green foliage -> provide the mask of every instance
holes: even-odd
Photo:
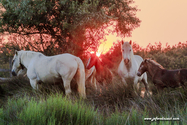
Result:
[[[40,31],[44,33],[49,33],[53,36],[56,27],[62,30],[62,34],[66,36],[73,30],[77,28],[84,29],[92,27],[93,28],[97,28],[110,20],[118,19],[120,24],[118,27],[125,34],[129,31],[138,26],[139,26],[140,20],[136,18],[134,12],[138,11],[135,7],[131,7],[128,5],[134,1],[126,1],[118,0],[120,1],[106,0],[108,1],[86,0],[81,1],[73,0],[69,1],[69,0],[52,1],[40,0],[41,1],[34,0],[30,0],[10,1],[2,0],[2,4],[6,11],[2,15],[1,26],[8,25],[1,30],[18,33],[24,32],[27,33],[32,33],[28,30],[32,30]],[[20,27],[23,30],[19,30]],[[121,28],[125,28],[124,31]],[[127,26],[128,24],[128,27],[124,27]]]
[[[113,31],[125,36],[130,34],[133,29],[139,26],[140,21],[135,15],[136,11],[137,11],[136,7],[131,7],[130,4],[134,2],[130,0],[125,1],[123,0],[114,1],[116,0],[107,0],[103,1],[95,0],[55,0],[51,1],[47,0],[21,0],[17,1],[13,0],[2,0],[2,5],[6,11],[2,11],[0,22],[0,32],[4,33],[5,32],[14,33],[18,34],[22,37],[26,35],[28,36],[39,35],[38,46],[34,43],[35,48],[39,50],[44,51],[40,49],[41,45],[46,45],[44,35],[49,35],[51,38],[50,43],[46,43],[48,48],[43,49],[54,50],[58,48],[58,53],[69,52],[68,49],[71,48],[70,52],[76,55],[80,55],[91,46],[98,46],[100,39],[104,37],[105,33],[104,32],[105,27],[112,21],[118,22]],[[49,47],[55,45],[58,47]],[[28,44],[24,46],[25,48]]]

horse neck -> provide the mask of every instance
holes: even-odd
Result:
[[[99,60],[100,59],[96,59],[95,67],[97,72],[97,73],[101,74],[102,73],[104,68]]]
[[[125,67],[126,65],[127,70],[131,70],[129,69],[133,66],[131,65],[135,65],[132,63],[136,63],[135,57],[134,56],[132,52],[130,58],[131,56],[130,61],[127,66],[124,62]]]
[[[162,70],[162,69],[154,64],[149,62],[147,71],[149,72],[152,78],[153,78],[158,71],[158,70]]]
[[[30,62],[37,54],[38,53],[31,52],[27,51],[29,52],[22,53],[20,57],[21,61],[21,64],[25,66],[27,69]]]
[[[132,66],[134,62],[135,64],[136,60],[135,57],[132,51],[130,62],[130,63]]]

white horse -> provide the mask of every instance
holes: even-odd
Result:
[[[140,89],[139,88],[138,82],[142,81],[144,83],[146,91],[147,89],[148,91],[147,75],[145,72],[141,77],[137,76],[138,69],[140,65],[143,60],[143,58],[138,55],[134,55],[133,50],[131,45],[132,43],[132,41],[128,42],[124,42],[122,41],[121,49],[122,53],[122,59],[119,65],[118,69],[118,73],[121,78],[122,78],[122,82],[127,86],[127,83],[131,82],[133,85],[134,83],[133,88],[136,90]]]
[[[70,54],[62,54],[54,56],[46,56],[39,52],[27,51],[20,50],[22,51],[20,51],[16,51],[12,61],[12,73],[15,77],[16,76],[19,70],[24,66],[27,70],[27,75],[30,81],[31,86],[35,89],[38,89],[38,84],[39,82],[48,83],[63,82],[65,90],[65,94],[68,95],[72,92],[71,91],[70,83],[74,76],[77,82],[79,95],[84,98],[86,98],[85,85],[85,72],[84,65],[81,59],[80,58]]]

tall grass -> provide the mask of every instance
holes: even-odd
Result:
[[[147,96],[143,98],[134,94],[132,88],[125,88],[120,80],[115,80],[112,85],[108,85],[108,87],[99,86],[99,90],[95,90],[87,85],[87,90],[89,93],[86,100],[81,100],[75,96],[69,97],[65,97],[61,91],[57,90],[37,91],[33,91],[27,83],[23,84],[21,80],[17,80],[6,84],[3,88],[3,90],[7,84],[8,88],[4,90],[9,92],[4,93],[4,97],[0,98],[0,99],[5,101],[2,105],[0,109],[0,122],[2,125],[11,124],[63,124],[95,124],[100,125],[107,124],[105,125],[116,124],[136,125],[153,124],[185,124],[187,121],[187,89],[180,88],[174,89],[167,88],[161,93],[156,93],[151,96]],[[161,118],[163,117],[168,118],[172,117],[181,119],[178,121],[147,121],[143,118],[156,118],[154,117]],[[15,81],[19,82],[14,86]],[[10,95],[6,94],[8,93],[13,93]],[[16,89],[12,89],[15,87]]]
[[[147,123],[142,119],[145,117],[145,113],[143,114],[139,113],[137,110],[132,107],[130,110],[130,112],[125,112],[125,111],[121,113],[117,112],[113,113],[112,114],[111,116],[107,118],[106,123],[106,125],[143,125]]]
[[[28,98],[28,96],[26,96],[22,98],[15,100],[14,98],[13,100],[9,99],[8,102],[7,106],[3,109],[1,109],[0,120],[1,123],[8,124],[27,124],[34,125],[38,124],[42,125],[57,124],[76,124],[87,125],[93,123],[93,120],[97,118],[97,112],[93,110],[94,109],[90,107],[85,105],[82,101],[72,101],[69,99],[59,94],[55,94],[57,95],[50,95],[46,100],[41,98],[41,99],[37,101],[33,98]]]

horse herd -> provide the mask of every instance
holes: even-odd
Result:
[[[86,71],[82,60],[78,57],[66,53],[53,56],[46,56],[39,52],[20,50],[22,51],[16,51],[12,61],[12,74],[15,76],[22,71],[26,69],[26,73],[31,85],[35,89],[39,89],[38,84],[40,82],[46,83],[50,83],[63,82],[66,96],[71,93],[71,89],[70,84],[73,78],[76,80],[80,97],[86,98],[86,94],[85,81],[89,78],[91,82],[97,90],[97,83],[101,83],[106,86],[107,84],[112,82],[113,78],[113,73],[108,69],[103,67],[99,59],[91,55],[86,66]],[[185,87],[184,84],[187,79],[187,69],[168,70],[163,68],[162,66],[155,61],[150,59],[144,59],[138,55],[134,55],[133,50],[131,46],[132,42],[123,42],[122,40],[121,45],[122,59],[118,67],[118,74],[121,78],[125,86],[132,84],[135,91],[139,89],[138,83],[142,81],[145,87],[147,93],[149,88],[148,85],[146,72],[149,72],[152,78],[153,83],[158,89],[162,89],[165,87],[173,87],[173,88],[181,86]]]

